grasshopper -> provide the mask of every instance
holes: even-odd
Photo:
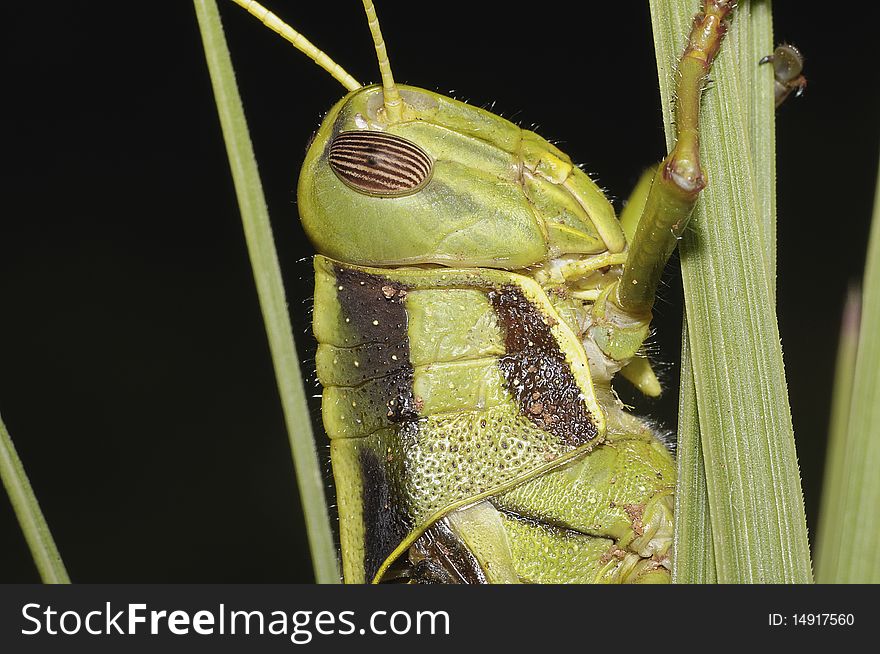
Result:
[[[708,0],[695,19],[677,74],[676,144],[671,153],[639,182],[620,220],[600,188],[559,149],[545,139],[490,112],[431,91],[395,83],[373,1],[363,1],[381,72],[381,84],[364,86],[291,27],[256,2],[234,0],[313,59],[349,91],[327,113],[306,154],[297,189],[300,220],[316,250],[314,328],[324,427],[329,437],[339,513],[343,573],[345,582],[474,583],[668,583],[676,465],[666,443],[648,422],[627,412],[610,385],[617,372],[650,397],[661,387],[643,351],[659,279],[707,179],[699,160],[699,98],[733,10],[733,0]]]

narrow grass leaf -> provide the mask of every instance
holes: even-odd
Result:
[[[675,518],[672,578],[674,583],[701,584],[716,583],[717,577],[704,463],[701,447],[696,394],[686,323],[683,328],[681,375],[676,456],[678,482],[675,497]]]
[[[246,121],[216,3],[212,0],[194,0],[209,70],[236,191],[256,286],[265,324],[292,451],[297,480],[302,503],[316,580],[320,583],[337,583],[340,579],[324,489],[299,362],[292,333],[282,279],[268,214]]]
[[[753,65],[772,50],[772,25],[771,4],[768,0],[743,3],[738,9],[741,27],[730,35],[729,46],[736,51],[740,71],[739,88],[745,95],[749,109],[747,119],[750,141],[750,154],[755,172],[755,192],[758,210],[764,230],[765,260],[771,279],[771,290],[775,295],[775,222],[775,111],[773,93],[772,67]],[[673,567],[673,579],[678,583],[712,583],[717,580],[703,458],[701,448],[693,372],[688,341],[687,324],[683,328],[677,457],[679,485],[676,495],[675,557]],[[666,137],[671,148],[673,135],[670,129]]]
[[[749,136],[749,157],[753,170],[752,181],[759,224],[763,230],[761,239],[765,252],[765,263],[772,295],[775,302],[776,274],[776,205],[775,106],[773,65],[759,65],[759,60],[773,52],[772,3],[768,0],[746,0],[738,4],[736,19],[740,25],[730,33],[730,44],[736,56],[739,74],[738,89],[743,98],[743,104],[747,109],[746,119]]]
[[[812,581],[806,524],[772,288],[772,279],[761,206],[758,201],[749,122],[752,100],[741,93],[743,56],[735,44],[751,42],[736,31],[749,28],[750,21],[737,14],[733,18],[730,34],[712,70],[713,83],[703,96],[703,134],[701,152],[709,180],[680,247],[689,339],[718,581],[724,583],[792,583]],[[667,136],[671,134],[673,75],[692,17],[700,8],[696,0],[650,0]]]
[[[848,417],[834,416],[831,448],[820,520],[819,564],[818,568],[819,580],[829,583],[880,583],[880,439],[880,173],[878,179],[862,296],[857,351]],[[835,381],[835,411],[844,411],[836,405],[846,402],[848,372],[844,369]],[[844,428],[838,422],[846,422],[846,437],[841,439],[838,432]],[[843,343],[842,349],[851,345]]]
[[[848,430],[858,347],[861,294],[857,288],[850,288],[845,305],[839,340],[833,390],[831,418],[820,512],[820,517],[815,545],[816,579],[818,583],[835,583],[848,534],[843,531],[842,519],[846,512],[847,446]]]
[[[7,492],[42,581],[48,584],[70,584],[70,579],[20,459],[16,451],[11,437],[0,417],[0,477]]]

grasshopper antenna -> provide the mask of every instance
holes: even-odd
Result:
[[[368,18],[368,23],[374,42],[383,85],[384,106],[387,118],[391,123],[400,120],[402,112],[402,103],[400,95],[394,81],[384,41],[375,8],[372,0],[363,0],[364,7]]]
[[[277,33],[306,55],[338,81],[348,90],[352,91],[362,87],[362,85],[326,54],[313,44],[305,37],[257,2],[249,0],[232,0],[259,20],[266,26]],[[375,19],[375,11],[372,15]],[[388,74],[390,80],[390,69]],[[381,33],[378,38],[381,40]]]

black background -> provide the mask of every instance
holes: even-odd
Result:
[[[312,580],[284,425],[193,10],[189,1],[168,2],[18,3],[3,10],[5,200],[0,225],[0,410],[22,457],[73,580],[95,582],[295,582]],[[618,206],[642,169],[663,155],[664,145],[648,10],[645,2],[528,4],[472,2],[378,4],[396,79],[485,104],[556,141],[607,188]],[[840,309],[846,287],[862,270],[876,174],[878,146],[878,92],[873,53],[876,17],[817,3],[776,2],[776,37],[798,44],[807,56],[808,92],[778,113],[779,316],[810,527],[815,528]],[[269,203],[298,342],[312,378],[309,246],[296,220],[294,183],[308,137],[343,88],[229,2],[222,10]],[[276,1],[272,7],[364,82],[379,77],[360,3],[353,0],[307,3]],[[656,341],[669,391],[657,402],[640,401],[639,409],[674,429],[682,301],[676,260],[656,312]],[[0,582],[38,580],[8,502],[0,499]]]

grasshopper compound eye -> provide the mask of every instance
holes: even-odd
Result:
[[[367,195],[387,197],[399,197],[417,192],[427,183],[431,176],[433,165],[431,158],[421,147],[402,137],[381,132],[364,130],[340,132],[332,141],[329,148],[328,161],[330,167],[341,181],[354,190]]]

